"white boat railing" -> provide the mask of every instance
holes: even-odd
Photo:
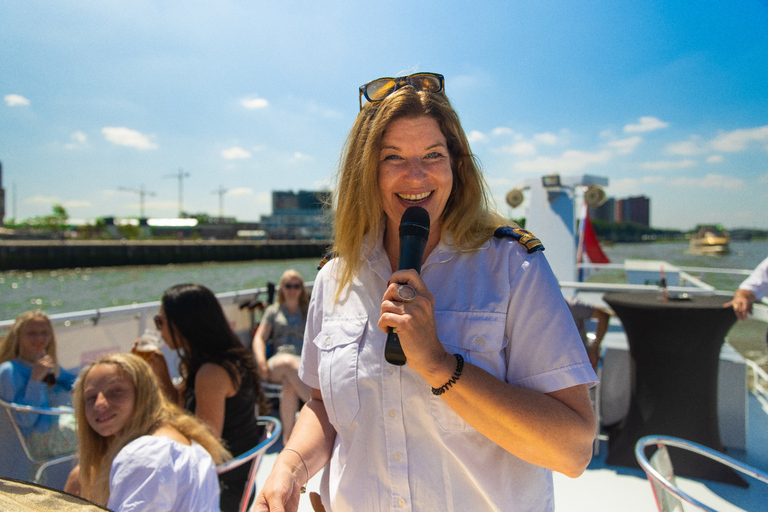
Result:
[[[765,411],[768,412],[768,373],[764,370],[754,361],[747,359],[745,359],[748,369],[749,387],[751,390],[757,397]]]

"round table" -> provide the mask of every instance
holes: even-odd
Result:
[[[49,511],[70,511],[99,512],[108,510],[82,498],[64,492],[59,490],[24,481],[6,478],[0,478],[0,509],[4,512],[27,512],[44,510]]]
[[[638,467],[634,454],[634,444],[644,435],[670,435],[699,443],[719,451],[723,451],[719,431],[717,400],[717,390],[720,349],[727,333],[736,320],[733,309],[722,307],[730,298],[710,295],[692,295],[683,300],[671,298],[664,302],[660,293],[648,292],[607,293],[603,299],[615,312],[624,326],[633,364],[630,405],[627,417],[609,433],[607,464]],[[745,485],[743,480],[730,469],[696,455],[670,449],[675,472],[680,475]]]

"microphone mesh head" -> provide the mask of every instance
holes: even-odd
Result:
[[[399,229],[399,234],[401,237],[410,235],[415,236],[419,236],[427,239],[429,235],[430,223],[429,213],[424,208],[417,206],[413,206],[408,208],[407,208],[402,217]]]

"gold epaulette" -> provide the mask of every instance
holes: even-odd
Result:
[[[329,261],[337,256],[337,253],[334,251],[329,251],[324,255],[322,259],[319,263],[317,267],[318,272],[328,261]]]
[[[528,253],[532,253],[538,251],[543,251],[544,247],[541,241],[530,232],[521,228],[516,228],[509,226],[501,226],[494,232],[494,236],[498,238],[510,238],[514,239],[526,247]]]

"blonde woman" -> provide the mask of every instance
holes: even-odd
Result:
[[[40,310],[26,312],[19,315],[0,345],[0,396],[5,401],[42,408],[71,405],[70,393],[76,376],[64,370],[58,364],[56,342],[53,327],[47,315]],[[28,413],[14,413],[17,423],[26,437],[33,457],[46,458],[73,452],[76,448],[76,436],[74,430],[74,417],[70,415],[40,415]]]
[[[79,482],[82,496],[113,511],[219,511],[219,485],[214,466],[230,458],[229,453],[200,421],[169,402],[161,391],[155,374],[144,360],[132,354],[117,353],[103,357],[82,370],[75,386],[74,399],[79,441]]]
[[[334,248],[338,256],[320,269],[313,286],[299,376],[312,388],[310,401],[303,407],[287,448],[280,453],[257,499],[255,511],[295,511],[308,478],[323,469],[321,494],[324,507],[335,512],[391,509],[456,511],[491,510],[548,512],[553,510],[552,470],[577,477],[590,462],[595,421],[587,389],[597,380],[557,282],[535,237],[510,225],[491,208],[486,185],[455,111],[445,95],[444,77],[434,72],[376,79],[358,88],[361,108],[344,148],[335,193]],[[400,247],[399,226],[407,208],[422,207],[431,220],[420,272],[398,269]],[[390,328],[396,330],[407,364],[390,364],[383,355]]]
[[[283,440],[286,444],[292,431],[301,400],[306,402],[310,399],[310,388],[300,380],[298,375],[309,297],[301,275],[297,270],[289,269],[284,272],[280,279],[278,293],[278,302],[266,307],[253,341],[253,350],[261,378],[271,382],[281,384],[280,403],[280,417],[283,428]],[[274,353],[269,359],[265,356],[268,342],[272,345]]]

